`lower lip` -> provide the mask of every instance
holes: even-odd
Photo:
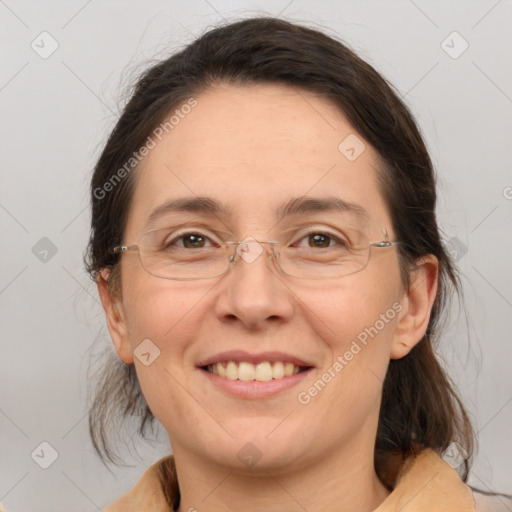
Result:
[[[233,380],[216,375],[200,368],[201,373],[215,386],[225,393],[238,398],[249,399],[256,399],[270,397],[276,395],[297,385],[310,375],[314,368],[310,368],[302,372],[290,376],[286,376],[281,378],[263,382],[257,381],[249,381]]]

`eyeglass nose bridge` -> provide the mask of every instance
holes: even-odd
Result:
[[[248,236],[242,241],[234,242],[236,241],[227,241],[225,245],[234,246],[235,250],[229,257],[229,263],[234,264],[237,259],[237,255],[247,263],[252,263],[261,255],[264,250],[260,244],[269,244],[272,248],[271,256],[277,260],[278,256],[276,253],[275,248],[279,243],[278,241],[266,241],[256,240],[253,236]]]

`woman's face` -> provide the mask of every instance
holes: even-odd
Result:
[[[193,281],[165,280],[145,272],[135,251],[121,256],[122,294],[117,300],[118,319],[109,323],[118,354],[127,363],[134,362],[142,389],[151,410],[169,434],[173,450],[241,469],[256,462],[261,469],[311,463],[343,450],[373,450],[383,381],[389,361],[405,338],[399,323],[407,311],[407,297],[401,285],[396,248],[374,248],[367,268],[351,275],[325,280],[291,278],[279,272],[264,250],[255,260],[240,258],[224,276]],[[361,227],[371,243],[394,238],[390,216],[377,185],[376,155],[335,107],[311,94],[275,84],[249,87],[221,85],[196,97],[197,103],[148,154],[137,171],[137,180],[124,240],[127,245],[136,244],[145,229],[194,222],[196,230],[222,240],[240,241],[251,235],[257,240],[281,240],[285,230],[312,222],[316,233],[337,227],[337,222]],[[363,215],[354,212],[326,211],[293,212],[280,221],[276,212],[292,200],[336,198],[358,206]],[[150,213],[171,200],[206,196],[227,210],[219,215],[190,211],[168,211],[147,224]],[[231,362],[230,377],[251,376],[254,366],[242,364],[237,375],[237,363],[263,363],[256,372],[263,381],[273,368],[276,377],[267,382],[235,380],[210,373],[201,367],[206,361]],[[282,362],[308,367],[308,371],[280,378]],[[301,243],[312,245],[306,234]]]

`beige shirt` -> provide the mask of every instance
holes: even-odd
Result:
[[[470,487],[463,483],[456,471],[435,452],[430,449],[425,449],[416,458],[407,460],[399,473],[396,484],[392,492],[374,512],[498,512],[503,502],[495,498],[485,499],[491,505],[484,505],[480,498],[476,499]],[[171,512],[164,495],[160,481],[161,466],[166,463],[172,482],[172,488],[178,489],[178,485],[173,455],[162,459],[147,470],[133,489],[110,505],[104,512]],[[474,508],[476,503],[479,508]],[[505,504],[504,510],[508,510]]]

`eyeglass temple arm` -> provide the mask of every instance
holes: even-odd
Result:
[[[129,246],[116,246],[112,248],[111,248],[110,252],[113,254],[118,254],[124,252],[130,251],[134,251],[138,250],[138,245],[133,245]]]
[[[390,242],[392,241],[381,241],[379,242],[370,243],[370,245],[376,247],[380,248],[384,247],[388,247],[401,244],[397,241]]]

